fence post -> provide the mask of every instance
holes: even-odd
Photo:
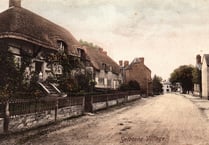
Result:
[[[110,107],[109,106],[108,103],[109,99],[108,98],[108,94],[106,97],[106,108]]]
[[[4,127],[4,133],[7,133],[9,130],[9,120],[10,116],[9,107],[9,103],[8,99],[5,106],[5,110],[4,121],[4,125],[3,123]]]
[[[84,113],[85,109],[85,97],[83,96],[82,109],[82,115]]]
[[[85,108],[85,112],[93,112],[93,95],[85,95],[85,104],[84,102],[85,107],[83,108]]]
[[[127,92],[125,95],[125,103],[129,102],[128,101],[128,98],[129,94]]]
[[[118,106],[119,104],[119,98],[120,98],[118,94],[119,93],[116,93],[114,94],[118,96],[116,97],[117,99],[116,98],[117,104]]]
[[[57,117],[58,107],[58,99],[56,97],[55,108],[55,123],[57,121]]]

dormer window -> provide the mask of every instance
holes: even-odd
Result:
[[[110,72],[112,72],[113,68],[114,67],[110,66],[109,67]]]
[[[83,49],[79,48],[77,48],[78,53],[78,57],[79,56],[81,60],[85,60],[86,56],[85,55],[85,51]]]
[[[80,57],[82,56],[82,49],[78,48],[77,49],[79,58]]]
[[[58,46],[58,50],[62,52],[64,52],[66,50],[67,46],[65,42],[61,40],[58,40],[57,42]]]
[[[102,69],[106,71],[106,69],[107,65],[104,63],[102,63]]]

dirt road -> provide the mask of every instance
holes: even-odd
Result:
[[[80,123],[70,126],[50,133],[46,135],[42,135],[27,142],[24,144],[41,145],[124,145],[193,145],[209,145],[209,124],[201,112],[190,100],[178,95],[172,94],[165,95],[140,100],[132,104],[132,106],[116,109],[111,112],[101,113],[91,116],[85,116],[81,118],[87,121]]]

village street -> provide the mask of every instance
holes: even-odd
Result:
[[[53,132],[30,139],[25,144],[30,145],[79,145],[120,145],[118,144],[143,145],[209,145],[209,124],[205,115],[201,111],[196,104],[195,104],[188,98],[174,94],[168,94],[155,97],[145,98],[137,101],[128,106],[97,113],[94,115],[87,115],[78,119],[85,120],[68,127],[63,128]]]

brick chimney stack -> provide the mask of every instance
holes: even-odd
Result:
[[[119,66],[122,67],[123,67],[123,60],[120,60],[119,62]]]
[[[201,56],[198,54],[196,57],[196,66],[200,71],[202,67],[201,59]]]
[[[129,61],[125,60],[127,61],[124,61],[124,67],[128,67],[129,65]]]
[[[9,0],[9,8],[12,7],[21,7],[21,0]]]
[[[103,53],[103,48],[99,48],[98,51],[101,53]]]
[[[142,64],[144,64],[144,57],[140,57],[139,59]]]
[[[196,57],[196,64],[201,64],[201,56],[198,54]]]

